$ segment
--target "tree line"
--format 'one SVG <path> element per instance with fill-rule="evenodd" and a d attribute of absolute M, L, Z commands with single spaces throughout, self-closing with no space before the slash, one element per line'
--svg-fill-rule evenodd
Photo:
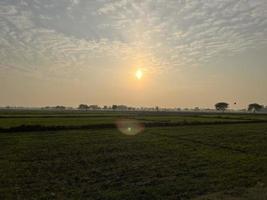
<path fill-rule="evenodd" d="M 247 110 L 250 112 L 257 112 L 261 111 L 264 107 L 264 106 L 257 103 L 251 103 L 250 105 L 249 103 Z M 223 112 L 229 108 L 229 104 L 225 102 L 220 102 L 215 104 L 215 108 L 217 111 L 221 111 Z"/>
<path fill-rule="evenodd" d="M 141 107 L 142 108 L 129 107 L 125 105 L 116 105 L 106 106 L 101 107 L 97 105 L 93 105 L 81 104 L 79 105 L 78 105 L 77 109 L 82 110 L 126 110 L 130 111 L 139 110 L 144 110 L 157 111 L 161 110 L 165 111 L 169 109 L 160 108 L 158 106 L 154 107 L 145 108 Z M 257 103 L 252 103 L 248 105 L 247 110 L 249 112 L 258 112 L 264 109 L 264 108 L 267 109 L 267 107 L 264 107 L 264 106 Z M 218 111 L 225 112 L 228 108 L 229 110 L 229 103 L 225 102 L 219 102 L 214 105 L 216 110 Z M 51 106 L 47 106 L 42 108 L 43 109 L 54 109 L 58 110 L 73 109 L 72 107 L 59 106 L 55 106 L 49 107 Z M 196 111 L 201 111 L 201 109 L 197 107 L 193 110 Z M 173 110 L 181 111 L 180 107 L 176 109 Z M 185 108 L 184 111 L 188 111 L 191 109 Z M 8 107 L 7 107 L 5 108 L 10 108 Z"/>

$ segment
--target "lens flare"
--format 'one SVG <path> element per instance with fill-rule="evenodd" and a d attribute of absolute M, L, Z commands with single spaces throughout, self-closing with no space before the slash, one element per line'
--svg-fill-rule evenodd
<path fill-rule="evenodd" d="M 116 124 L 117 127 L 120 132 L 126 135 L 132 136 L 142 132 L 144 129 L 144 128 L 143 124 L 137 121 L 138 120 L 128 119 L 121 119 L 117 121 Z"/>

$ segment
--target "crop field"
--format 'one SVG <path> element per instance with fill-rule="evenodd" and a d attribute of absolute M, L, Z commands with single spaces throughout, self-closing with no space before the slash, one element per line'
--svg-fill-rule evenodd
<path fill-rule="evenodd" d="M 267 199 L 267 115 L 261 114 L 237 114 L 225 113 L 221 114 L 195 113 L 141 112 L 121 112 L 41 111 L 0 111 L 0 199 L 163 199 L 224 200 Z M 138 129 L 134 134 L 130 134 L 134 129 Z M 120 128 L 117 122 L 122 122 Z"/>

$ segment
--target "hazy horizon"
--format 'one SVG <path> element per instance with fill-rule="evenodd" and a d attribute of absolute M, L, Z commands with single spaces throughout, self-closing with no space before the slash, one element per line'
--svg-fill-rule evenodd
<path fill-rule="evenodd" d="M 56 1 L 44 0 L 1 0 L 0 5 L 0 48 L 0 106 L 22 106 L 31 107 L 59 105 L 76 106 L 82 103 L 103 105 L 122 104 L 133 106 L 160 107 L 202 107 L 213 108 L 214 104 L 221 101 L 228 102 L 233 109 L 246 108 L 249 103 L 256 103 L 267 105 L 267 94 L 266 90 L 267 80 L 267 0 L 243 0 L 239 1 L 231 0 L 144 0 L 100 0 L 96 1 L 76 0 L 60 0 Z M 139 69 L 142 73 L 140 77 L 135 75 Z"/>

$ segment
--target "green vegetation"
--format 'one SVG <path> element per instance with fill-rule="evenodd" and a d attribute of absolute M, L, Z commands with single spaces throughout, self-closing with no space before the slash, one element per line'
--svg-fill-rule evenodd
<path fill-rule="evenodd" d="M 132 118 L 144 123 L 155 123 L 155 127 L 145 127 L 144 131 L 134 136 L 126 136 L 114 128 L 100 128 L 79 130 L 35 131 L 29 132 L 25 131 L 7 132 L 3 129 L 0 134 L 0 199 L 194 199 L 198 200 L 209 199 L 266 199 L 267 169 L 267 130 L 266 115 L 216 114 L 195 114 L 181 115 L 166 113 L 153 114 L 149 113 L 58 113 L 27 112 L 11 114 L 1 112 L 0 117 L 0 127 L 7 128 L 24 125 L 61 126 L 74 126 L 104 124 L 113 124 L 119 118 Z M 158 123 L 167 123 L 164 127 L 157 127 Z"/>
<path fill-rule="evenodd" d="M 140 122 L 152 124 L 155 123 L 164 123 L 173 124 L 177 123 L 178 125 L 189 124 L 196 124 L 234 122 L 232 123 L 239 122 L 255 121 L 253 122 L 267 121 L 267 115 L 229 114 L 196 114 L 192 113 L 180 115 L 176 113 L 160 112 L 162 113 L 154 112 L 92 112 L 64 111 L 59 112 L 45 111 L 16 111 L 18 112 L 10 111 L 6 111 L 4 112 L 0 112 L 0 128 L 11 128 L 23 126 L 39 126 L 46 127 L 65 126 L 75 128 L 80 128 L 84 126 L 107 124 L 112 125 L 118 120 L 124 118 L 129 118 L 139 120 Z"/>

